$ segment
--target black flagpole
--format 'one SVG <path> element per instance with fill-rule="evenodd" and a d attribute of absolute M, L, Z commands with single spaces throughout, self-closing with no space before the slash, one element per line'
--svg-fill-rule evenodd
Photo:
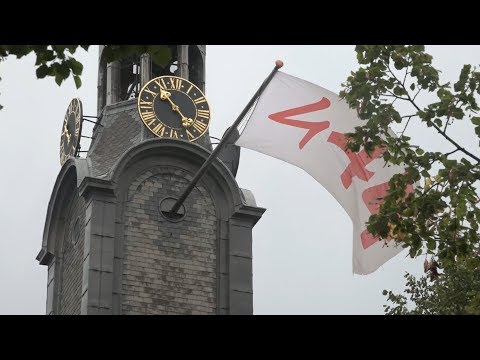
<path fill-rule="evenodd" d="M 193 189 L 197 183 L 217 156 L 217 155 L 232 133 L 237 127 L 253 104 L 265 89 L 279 69 L 283 66 L 283 62 L 280 60 L 276 60 L 274 68 L 253 96 L 249 102 L 226 133 L 208 158 L 200 168 L 173 206 L 169 213 L 171 215 L 176 214 L 178 210 Z"/>

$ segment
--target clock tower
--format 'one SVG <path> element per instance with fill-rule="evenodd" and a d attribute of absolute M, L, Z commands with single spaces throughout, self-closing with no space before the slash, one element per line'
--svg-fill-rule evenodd
<path fill-rule="evenodd" d="M 210 108 L 205 93 L 205 45 L 177 45 L 170 46 L 172 57 L 169 65 L 161 67 L 152 62 L 149 55 L 107 63 L 103 59 L 100 46 L 98 86 L 98 113 L 90 147 L 83 158 L 77 156 L 77 140 L 81 131 L 81 102 L 77 99 L 69 107 L 61 129 L 61 166 L 48 206 L 41 250 L 36 259 L 48 268 L 46 314 L 253 314 L 252 267 L 252 229 L 265 210 L 256 206 L 252 192 L 239 187 L 235 179 L 240 150 L 230 142 L 214 161 L 175 214 L 168 212 L 212 151 L 208 127 L 210 123 Z"/>

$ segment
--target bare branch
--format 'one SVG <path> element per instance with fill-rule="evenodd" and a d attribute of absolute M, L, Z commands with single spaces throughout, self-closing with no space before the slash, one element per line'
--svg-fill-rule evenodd
<path fill-rule="evenodd" d="M 448 115 L 447 120 L 445 124 L 445 126 L 443 130 L 446 134 L 447 125 L 448 126 L 449 125 L 450 115 L 449 117 Z"/>
<path fill-rule="evenodd" d="M 417 92 L 413 98 L 413 102 L 415 100 L 418 95 L 421 91 L 423 89 L 420 88 Z"/>
<path fill-rule="evenodd" d="M 445 154 L 445 156 L 448 156 L 460 150 L 460 148 L 459 150 L 458 148 L 450 152 Z"/>
<path fill-rule="evenodd" d="M 408 119 L 406 124 L 401 134 L 402 137 L 404 133 L 407 128 L 412 117 L 411 115 Z"/>

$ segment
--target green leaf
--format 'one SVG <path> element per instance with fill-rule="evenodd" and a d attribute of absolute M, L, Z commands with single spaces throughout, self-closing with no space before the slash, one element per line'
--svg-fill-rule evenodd
<path fill-rule="evenodd" d="M 36 77 L 40 79 L 45 77 L 48 75 L 50 75 L 50 69 L 47 65 L 43 64 L 44 65 L 39 66 L 36 71 Z"/>
<path fill-rule="evenodd" d="M 451 114 L 454 118 L 458 119 L 462 119 L 464 116 L 464 112 L 460 109 L 454 109 Z"/>
<path fill-rule="evenodd" d="M 81 75 L 83 70 L 83 65 L 75 59 L 74 58 L 70 58 L 69 61 L 72 72 L 75 75 Z"/>
<path fill-rule="evenodd" d="M 73 76 L 75 84 L 77 89 L 80 88 L 82 83 L 80 77 L 76 75 Z"/>
<path fill-rule="evenodd" d="M 471 122 L 475 125 L 480 126 L 480 117 L 472 117 L 471 120 Z"/>
<path fill-rule="evenodd" d="M 480 126 L 477 126 L 475 129 L 475 134 L 476 132 L 477 136 L 480 136 Z"/>
<path fill-rule="evenodd" d="M 27 45 L 11 45 L 9 46 L 7 45 L 9 49 L 10 54 L 18 56 L 17 57 L 17 59 L 19 59 L 28 54 L 32 51 L 32 50 L 31 46 Z"/>
<path fill-rule="evenodd" d="M 170 61 L 172 57 L 171 51 L 169 47 L 165 45 L 161 46 L 155 46 L 151 48 L 150 53 L 152 60 L 157 64 L 163 67 L 165 67 Z"/>
<path fill-rule="evenodd" d="M 402 58 L 398 58 L 394 63 L 394 67 L 398 70 L 399 70 L 403 69 L 406 65 L 406 61 Z"/>
<path fill-rule="evenodd" d="M 55 67 L 56 73 L 62 76 L 63 80 L 67 78 L 68 78 L 69 75 L 71 70 L 70 69 L 69 65 L 67 62 L 63 62 L 60 64 L 56 64 L 57 66 Z"/>
<path fill-rule="evenodd" d="M 43 54 L 43 61 L 46 62 L 51 61 L 55 59 L 55 56 L 53 50 L 46 50 Z"/>
<path fill-rule="evenodd" d="M 105 46 L 104 50 L 103 48 L 102 56 L 107 63 L 109 63 L 113 61 L 114 59 L 114 53 L 111 47 L 112 46 L 106 45 Z"/>
<path fill-rule="evenodd" d="M 393 93 L 398 96 L 406 95 L 407 93 L 405 89 L 402 87 L 398 86 L 394 88 Z"/>
<path fill-rule="evenodd" d="M 66 45 L 66 49 L 67 48 L 69 52 L 73 54 L 76 50 L 78 47 L 78 45 Z"/>
<path fill-rule="evenodd" d="M 467 209 L 465 202 L 459 202 L 456 208 L 456 212 L 458 217 L 462 218 L 466 215 Z"/>
<path fill-rule="evenodd" d="M 55 77 L 55 82 L 56 82 L 58 86 L 60 86 L 64 79 L 60 74 L 56 74 Z"/>
<path fill-rule="evenodd" d="M 429 239 L 427 242 L 427 249 L 432 251 L 435 250 L 436 246 L 436 242 L 432 239 Z"/>

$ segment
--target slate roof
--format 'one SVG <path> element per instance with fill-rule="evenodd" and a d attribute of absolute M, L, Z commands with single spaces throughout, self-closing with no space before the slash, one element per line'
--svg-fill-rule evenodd
<path fill-rule="evenodd" d="M 105 107 L 99 120 L 100 125 L 96 125 L 93 132 L 93 139 L 87 154 L 87 160 L 90 170 L 91 176 L 101 178 L 105 177 L 117 160 L 130 148 L 144 141 L 155 137 L 144 125 L 137 111 L 137 99 L 130 100 L 113 104 Z M 239 151 L 238 146 L 227 145 L 224 150 L 220 152 L 219 157 L 227 166 L 235 177 L 238 165 Z M 208 131 L 205 135 L 196 142 L 199 145 L 211 152 L 212 148 Z"/>

